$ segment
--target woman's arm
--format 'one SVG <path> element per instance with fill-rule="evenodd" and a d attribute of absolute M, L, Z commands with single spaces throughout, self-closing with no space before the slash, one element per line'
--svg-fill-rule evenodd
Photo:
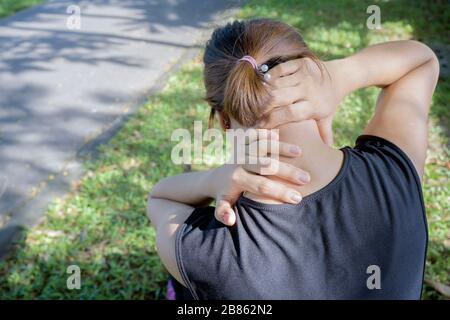
<path fill-rule="evenodd" d="M 231 165 L 225 165 L 216 169 L 179 175 L 163 179 L 153 189 L 148 199 L 147 213 L 156 230 L 156 244 L 161 260 L 167 269 L 179 282 L 183 284 L 176 262 L 175 248 L 176 238 L 176 233 L 192 212 L 195 206 L 202 204 L 215 198 L 219 200 L 217 206 L 222 208 L 222 211 L 216 209 L 215 215 L 218 220 L 230 225 L 235 224 L 235 214 L 231 206 L 244 191 L 249 191 L 262 196 L 271 197 L 290 203 L 298 203 L 301 198 L 299 194 L 281 183 L 273 181 L 262 176 L 248 173 L 241 166 Z M 293 177 L 299 176 L 293 167 L 291 172 L 277 172 L 278 176 L 286 174 Z"/>
<path fill-rule="evenodd" d="M 166 178 L 158 182 L 153 188 L 150 194 L 150 198 L 160 198 L 183 203 L 192 207 L 196 207 L 206 205 L 214 199 L 216 195 L 214 193 L 215 188 L 214 185 L 214 170 L 207 170 L 209 171 L 193 172 L 178 175 Z"/>
<path fill-rule="evenodd" d="M 333 60 L 325 63 L 327 67 L 331 69 L 334 76 L 334 84 L 340 92 L 339 96 L 345 96 L 358 89 L 372 86 L 385 87 L 390 85 L 396 82 L 411 71 L 432 60 L 438 60 L 431 49 L 424 44 L 413 40 L 404 40 L 382 43 L 368 47 L 353 55 L 343 59 Z"/>
<path fill-rule="evenodd" d="M 347 58 L 325 62 L 329 76 L 322 76 L 309 59 L 301 59 L 290 61 L 276 67 L 270 71 L 271 78 L 269 82 L 273 85 L 275 105 L 264 126 L 270 128 L 288 122 L 310 119 L 317 119 L 324 140 L 330 140 L 332 119 L 339 104 L 345 96 L 357 89 L 372 86 L 377 86 L 382 88 L 374 115 L 363 133 L 380 136 L 393 142 L 406 152 L 413 162 L 419 174 L 422 176 L 427 146 L 427 118 L 432 95 L 438 79 L 439 67 L 436 56 L 427 46 L 416 41 L 407 40 L 383 43 L 369 47 Z M 286 82 L 295 83 L 289 78 L 298 79 L 298 85 L 286 87 Z M 275 108 L 283 105 L 287 107 Z M 284 100 L 280 103 L 282 95 Z"/>
<path fill-rule="evenodd" d="M 256 194 L 290 203 L 298 203 L 301 199 L 301 194 L 279 182 L 271 180 L 260 174 L 273 175 L 300 185 L 304 184 L 308 181 L 301 181 L 298 177 L 305 177 L 305 172 L 287 163 L 278 162 L 274 159 L 267 158 L 267 154 L 254 155 L 258 161 L 253 164 L 235 165 L 227 164 L 215 169 L 199 172 L 188 173 L 167 178 L 162 180 L 155 185 L 148 199 L 147 213 L 156 230 L 156 243 L 161 260 L 168 270 L 179 282 L 184 284 L 177 266 L 175 253 L 176 233 L 192 212 L 194 207 L 202 205 L 216 199 L 215 217 L 226 225 L 233 225 L 235 221 L 235 214 L 232 208 L 234 203 L 245 190 Z M 291 157 L 297 157 L 301 154 L 299 148 L 291 144 L 279 142 L 279 150 L 265 150 L 271 153 L 277 152 L 281 155 Z M 268 137 L 266 130 L 259 130 L 255 141 L 248 143 L 257 143 Z M 256 150 L 254 147 L 249 150 Z"/>
<path fill-rule="evenodd" d="M 382 90 L 377 100 L 375 113 L 364 130 L 364 134 L 376 135 L 391 141 L 401 148 L 411 159 L 420 177 L 422 177 L 424 169 L 428 142 L 428 115 L 433 93 L 437 84 L 439 73 L 439 62 L 431 49 L 421 43 L 413 41 L 403 41 L 390 44 L 383 60 L 377 46 L 373 47 L 373 52 L 354 56 L 349 63 L 363 66 L 372 56 L 376 57 L 366 72 L 367 76 L 361 82 L 363 86 L 372 85 L 381 86 Z M 384 64 L 381 68 L 376 64 Z M 382 70 L 376 72 L 377 68 Z"/>
<path fill-rule="evenodd" d="M 274 176 L 298 185 L 303 185 L 309 182 L 309 177 L 308 173 L 290 164 L 279 161 L 272 156 L 279 155 L 292 158 L 301 156 L 301 151 L 298 146 L 288 143 L 278 141 L 278 134 L 274 131 L 260 129 L 251 134 L 247 135 L 245 139 L 237 139 L 245 144 L 244 148 L 245 154 L 241 155 L 239 162 L 245 162 L 241 165 L 226 164 L 215 169 L 201 172 L 193 172 L 170 177 L 159 181 L 152 190 L 149 198 L 159 198 L 182 203 L 194 207 L 207 204 L 216 198 L 216 217 L 225 224 L 230 225 L 234 224 L 223 220 L 222 213 L 230 212 L 230 218 L 233 218 L 231 206 L 245 190 L 263 196 L 289 203 L 298 203 L 301 199 L 301 195 L 293 189 L 286 186 L 282 183 L 271 180 L 263 176 Z M 159 213 L 156 213 L 152 220 L 158 220 Z"/>
<path fill-rule="evenodd" d="M 161 260 L 166 268 L 181 284 L 185 285 L 177 265 L 175 247 L 177 231 L 190 215 L 194 207 L 211 200 L 215 197 L 216 187 L 214 183 L 214 169 L 209 171 L 188 173 L 167 178 L 162 180 L 155 185 L 148 198 L 147 209 L 147 214 L 156 231 L 156 246 Z"/>
<path fill-rule="evenodd" d="M 336 67 L 336 77 L 339 81 L 342 94 L 347 94 L 357 89 L 370 86 L 377 86 L 382 88 L 377 101 L 375 113 L 363 133 L 382 137 L 396 144 L 410 157 L 420 177 L 423 175 L 427 146 L 427 129 L 429 108 L 439 75 L 439 63 L 433 51 L 425 45 L 416 41 L 396 41 L 369 47 L 354 55 L 335 63 Z M 357 70 L 358 72 L 351 73 L 347 70 Z M 342 81 L 346 78 L 350 81 Z"/>

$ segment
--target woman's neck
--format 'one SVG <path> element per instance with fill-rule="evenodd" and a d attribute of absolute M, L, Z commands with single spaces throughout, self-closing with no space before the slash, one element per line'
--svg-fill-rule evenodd
<path fill-rule="evenodd" d="M 294 185 L 286 182 L 285 183 L 299 191 L 303 197 L 319 190 L 325 186 L 335 178 L 341 168 L 343 160 L 343 155 L 342 151 L 333 148 L 325 144 L 321 139 L 317 125 L 313 119 L 305 121 L 292 123 L 280 126 L 279 131 L 280 141 L 286 142 L 298 145 L 301 149 L 302 153 L 300 157 L 294 158 L 280 157 L 280 161 L 289 163 L 309 173 L 310 177 L 310 182 L 303 186 Z M 257 197 L 246 192 L 245 196 L 261 202 L 272 203 L 277 203 L 270 199 Z M 281 180 L 277 178 L 270 178 L 276 180 Z"/>

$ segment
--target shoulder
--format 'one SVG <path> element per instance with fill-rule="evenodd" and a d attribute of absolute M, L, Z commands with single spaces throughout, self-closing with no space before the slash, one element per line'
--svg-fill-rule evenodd
<path fill-rule="evenodd" d="M 390 169 L 404 169 L 408 175 L 412 175 L 420 181 L 420 179 L 416 169 L 411 159 L 402 149 L 392 142 L 379 136 L 369 135 L 361 135 L 356 140 L 354 150 L 364 155 L 373 161 L 375 161 L 381 164 L 389 165 Z"/>
<path fill-rule="evenodd" d="M 352 179 L 358 179 L 367 186 L 379 189 L 384 192 L 400 192 L 404 194 L 408 193 L 411 197 L 414 193 L 420 198 L 422 198 L 422 191 L 421 182 L 417 171 L 412 161 L 402 149 L 392 142 L 378 136 L 368 135 L 362 135 L 357 138 L 354 148 L 349 148 L 352 159 L 351 172 Z"/>

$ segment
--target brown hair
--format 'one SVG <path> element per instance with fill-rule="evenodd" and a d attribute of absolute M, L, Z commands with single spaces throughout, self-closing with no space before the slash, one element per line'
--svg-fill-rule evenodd
<path fill-rule="evenodd" d="M 256 60 L 258 65 L 267 64 L 269 69 L 282 62 L 293 59 L 307 57 L 313 59 L 317 64 L 319 60 L 309 49 L 301 36 L 294 28 L 285 23 L 268 19 L 256 19 L 245 21 L 235 21 L 215 30 L 206 45 L 204 56 L 204 80 L 206 91 L 205 99 L 211 107 L 210 126 L 212 125 L 216 111 L 223 112 L 227 117 L 231 117 L 246 127 L 254 126 L 264 113 L 266 107 L 270 101 L 270 92 L 263 83 L 263 72 L 254 69 L 250 63 L 237 61 L 245 55 L 250 55 Z M 286 55 L 275 55 L 276 52 L 280 52 L 280 48 L 288 48 Z"/>

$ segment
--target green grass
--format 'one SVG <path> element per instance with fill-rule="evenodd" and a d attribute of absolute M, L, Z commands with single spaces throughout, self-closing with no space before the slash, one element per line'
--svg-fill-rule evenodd
<path fill-rule="evenodd" d="M 24 9 L 38 4 L 43 2 L 45 0 L 0 0 L 0 18 L 5 17 Z"/>
<path fill-rule="evenodd" d="M 82 180 L 74 184 L 74 189 L 66 198 L 57 200 L 50 206 L 45 221 L 37 227 L 29 230 L 11 257 L 0 264 L 0 298 L 79 299 L 151 299 L 163 297 L 166 275 L 157 256 L 154 243 L 154 234 L 145 215 L 145 197 L 154 184 L 162 177 L 182 172 L 182 167 L 171 164 L 170 152 L 175 143 L 170 142 L 171 131 L 176 128 L 192 128 L 193 120 L 204 119 L 205 126 L 209 108 L 203 101 L 202 66 L 198 59 L 187 64 L 169 80 L 164 90 L 149 100 L 108 145 L 102 146 L 98 158 L 86 164 L 87 173 Z M 365 28 L 366 7 L 374 2 L 350 1 L 254 1 L 244 6 L 239 16 L 245 18 L 264 16 L 280 19 L 298 27 L 313 50 L 323 58 L 328 59 L 350 54 L 370 44 L 385 40 L 413 38 L 429 41 L 443 40 L 449 10 L 444 10 L 445 0 L 432 7 L 408 1 L 376 2 L 381 7 L 383 30 L 372 31 Z M 448 128 L 450 116 L 448 108 L 449 94 L 449 80 L 441 81 L 433 100 L 430 123 L 430 147 L 424 182 L 424 193 L 429 223 L 430 237 L 426 273 L 426 279 L 450 284 L 450 268 L 449 151 Z M 347 98 L 337 116 L 334 126 L 337 146 L 352 145 L 373 111 L 377 90 L 369 89 L 358 92 Z M 67 290 L 66 285 L 66 267 L 72 264 L 80 265 L 82 275 L 81 290 Z M 424 293 L 426 300 L 443 298 L 426 285 Z"/>

